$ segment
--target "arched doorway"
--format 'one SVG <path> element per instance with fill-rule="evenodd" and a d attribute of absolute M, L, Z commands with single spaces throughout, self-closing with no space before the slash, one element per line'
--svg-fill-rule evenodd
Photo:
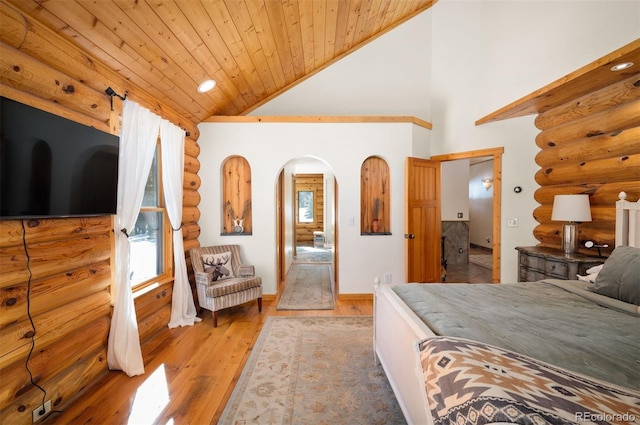
<path fill-rule="evenodd" d="M 298 256 L 308 254 L 309 248 L 320 252 L 324 259 L 319 262 L 327 263 L 327 252 L 330 256 L 330 264 L 332 275 L 333 297 L 338 293 L 337 270 L 337 262 L 338 230 L 336 225 L 337 199 L 337 185 L 333 170 L 321 159 L 310 157 L 293 158 L 281 167 L 276 186 L 276 202 L 277 284 L 277 300 L 281 297 L 285 288 L 287 276 Z M 302 245 L 304 252 L 297 252 Z M 309 261 L 310 265 L 315 261 Z"/>

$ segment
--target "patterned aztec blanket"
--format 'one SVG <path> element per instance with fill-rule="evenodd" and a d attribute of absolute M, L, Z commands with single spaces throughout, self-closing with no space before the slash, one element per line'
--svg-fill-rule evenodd
<path fill-rule="evenodd" d="M 505 349 L 469 340 L 449 337 L 433 337 L 419 343 L 420 358 L 429 406 L 435 425 L 479 425 L 497 422 L 524 424 L 640 424 L 640 392 L 583 376 Z"/>

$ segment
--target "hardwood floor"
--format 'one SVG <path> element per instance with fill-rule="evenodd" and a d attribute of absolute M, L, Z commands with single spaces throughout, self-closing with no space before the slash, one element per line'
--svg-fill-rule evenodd
<path fill-rule="evenodd" d="M 62 411 L 55 410 L 42 424 L 161 425 L 195 425 L 216 424 L 222 413 L 267 317 L 272 316 L 370 316 L 374 313 L 371 299 L 350 299 L 336 300 L 334 310 L 291 311 L 276 311 L 277 299 L 264 299 L 263 312 L 259 314 L 256 302 L 224 310 L 219 313 L 218 328 L 213 328 L 211 313 L 204 310 L 200 316 L 204 320 L 191 327 L 173 329 L 165 328 L 143 346 L 146 374 L 129 378 L 123 372 L 110 372 L 89 387 Z M 470 264 L 458 270 L 454 268 L 449 269 L 447 282 L 489 282 L 491 274 L 490 270 Z"/>
<path fill-rule="evenodd" d="M 252 348 L 267 317 L 272 316 L 322 316 L 373 315 L 373 308 L 371 299 L 336 300 L 335 310 L 297 311 L 276 311 L 276 300 L 264 300 L 263 313 L 258 313 L 256 302 L 224 310 L 219 313 L 218 327 L 214 329 L 210 312 L 203 311 L 203 321 L 193 326 L 174 329 L 167 328 L 156 335 L 143 347 L 146 374 L 130 378 L 121 372 L 110 372 L 93 384 L 60 413 L 55 410 L 43 423 L 48 424 L 105 424 L 112 425 L 127 424 L 134 425 L 155 424 L 188 425 L 216 424 L 251 352 Z"/>

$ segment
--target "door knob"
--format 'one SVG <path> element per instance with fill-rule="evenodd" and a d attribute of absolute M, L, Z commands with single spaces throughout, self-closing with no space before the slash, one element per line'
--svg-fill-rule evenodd
<path fill-rule="evenodd" d="M 413 234 L 406 234 L 404 235 L 405 239 L 414 239 L 415 237 L 415 235 Z"/>

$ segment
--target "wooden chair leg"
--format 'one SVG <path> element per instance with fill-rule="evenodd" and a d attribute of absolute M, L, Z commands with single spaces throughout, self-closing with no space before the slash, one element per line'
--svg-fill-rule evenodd
<path fill-rule="evenodd" d="M 215 311 L 213 313 L 213 323 L 215 329 L 217 326 L 218 313 L 219 312 Z"/>
<path fill-rule="evenodd" d="M 258 304 L 258 308 L 260 313 L 262 310 L 262 297 L 258 297 L 260 298 L 257 298 Z"/>

